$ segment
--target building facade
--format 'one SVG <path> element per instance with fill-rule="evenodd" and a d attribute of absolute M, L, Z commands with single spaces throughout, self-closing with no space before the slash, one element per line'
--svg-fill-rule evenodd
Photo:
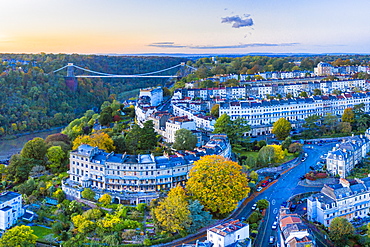
<path fill-rule="evenodd" d="M 207 240 L 212 243 L 216 247 L 225 247 L 230 246 L 235 243 L 243 240 L 248 239 L 249 241 L 247 246 L 251 246 L 251 242 L 249 238 L 249 225 L 238 220 L 231 219 L 223 223 L 215 226 L 211 228 L 207 229 Z"/>
<path fill-rule="evenodd" d="M 150 100 L 150 106 L 158 106 L 163 100 L 163 89 L 160 87 L 156 87 L 158 88 L 152 88 L 140 89 L 139 98 L 146 97 L 148 97 Z"/>
<path fill-rule="evenodd" d="M 70 163 L 69 178 L 63 181 L 62 188 L 68 198 L 81 198 L 81 192 L 86 188 L 90 188 L 96 193 L 97 198 L 108 192 L 116 203 L 129 204 L 148 203 L 153 199 L 158 198 L 159 194 L 161 190 L 168 190 L 178 185 L 184 185 L 187 180 L 189 171 L 193 166 L 194 161 L 205 155 L 223 155 L 227 158 L 231 158 L 231 146 L 226 135 L 214 135 L 206 145 L 191 151 L 185 151 L 175 155 L 155 156 L 151 154 L 135 155 L 108 153 L 95 147 L 84 144 L 79 146 L 77 149 L 70 152 Z"/>
<path fill-rule="evenodd" d="M 337 217 L 342 217 L 351 220 L 360 217 L 367 217 L 370 212 L 370 177 L 360 179 L 356 179 L 353 181 L 349 181 L 345 179 L 341 178 L 339 184 L 329 185 L 324 185 L 320 192 L 311 196 L 307 199 L 307 216 L 310 221 L 317 221 L 327 226 L 329 226 L 332 220 Z"/>
<path fill-rule="evenodd" d="M 246 119 L 251 126 L 263 126 L 270 125 L 281 118 L 285 118 L 294 124 L 296 122 L 302 121 L 309 116 L 316 115 L 324 116 L 329 113 L 337 115 L 342 115 L 345 109 L 363 103 L 365 112 L 370 112 L 370 92 L 365 93 L 348 93 L 337 96 L 333 95 L 327 95 L 315 96 L 307 98 L 284 99 L 280 100 L 259 100 L 237 101 L 232 101 L 220 103 L 219 115 L 226 113 L 233 120 L 239 117 Z"/>
<path fill-rule="evenodd" d="M 12 192 L 5 192 L 1 194 L 0 195 L 0 229 L 3 230 L 9 229 L 12 226 L 17 223 L 17 220 L 23 216 L 24 212 L 23 208 L 22 207 L 22 195 L 18 193 Z"/>
<path fill-rule="evenodd" d="M 358 136 L 353 136 L 347 139 L 341 143 L 336 145 L 332 150 L 328 152 L 326 159 L 326 163 L 327 169 L 333 176 L 338 175 L 342 178 L 344 178 L 350 174 L 355 165 L 359 164 L 366 155 L 370 150 L 370 144 L 369 142 L 370 132 L 369 128 L 366 132 L 365 136 L 362 135 Z"/>
<path fill-rule="evenodd" d="M 301 219 L 297 214 L 291 214 L 287 208 L 281 208 L 279 214 L 278 234 L 280 245 L 278 246 L 285 247 L 299 247 L 303 246 L 308 247 L 312 247 L 316 246 L 314 239 L 307 226 L 303 223 Z"/>

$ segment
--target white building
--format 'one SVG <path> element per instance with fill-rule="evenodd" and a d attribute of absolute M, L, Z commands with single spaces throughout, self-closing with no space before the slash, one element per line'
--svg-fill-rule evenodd
<path fill-rule="evenodd" d="M 317 76 L 326 76 L 333 75 L 333 66 L 331 64 L 323 62 L 319 62 L 321 63 L 317 64 L 317 67 L 314 68 L 314 74 Z"/>
<path fill-rule="evenodd" d="M 0 229 L 3 230 L 9 229 L 12 226 L 17 223 L 17 221 L 24 213 L 24 211 L 22 207 L 22 195 L 14 192 L 6 192 L 2 194 L 0 194 Z"/>
<path fill-rule="evenodd" d="M 232 244 L 242 240 L 250 238 L 249 237 L 249 225 L 245 223 L 243 223 L 238 220 L 236 220 L 230 219 L 230 220 L 211 228 L 207 229 L 207 240 L 213 243 L 213 246 L 218 247 L 226 247 Z M 251 246 L 251 242 L 250 240 L 247 246 Z"/>
<path fill-rule="evenodd" d="M 297 214 L 293 214 L 289 212 L 287 208 L 280 208 L 278 229 L 280 246 L 283 247 L 299 247 L 303 246 L 308 247 L 312 247 L 316 246 L 313 237 L 309 231 L 308 227 L 303 223 L 301 219 Z"/>
<path fill-rule="evenodd" d="M 158 106 L 163 100 L 163 89 L 160 87 L 156 87 L 158 88 L 152 88 L 140 89 L 139 98 L 144 97 L 149 97 L 150 99 L 150 105 L 153 106 Z"/>
<path fill-rule="evenodd" d="M 175 142 L 175 135 L 177 130 L 181 129 L 196 130 L 196 125 L 194 121 L 189 119 L 187 116 L 183 116 L 181 117 L 174 117 L 170 118 L 166 121 L 165 134 L 164 138 L 165 137 L 167 142 L 171 143 Z"/>
<path fill-rule="evenodd" d="M 369 151 L 369 146 L 370 128 L 366 132 L 366 136 L 361 135 L 359 136 L 353 136 L 345 141 L 333 147 L 332 151 L 329 151 L 326 158 L 326 162 L 327 170 L 333 175 L 339 175 L 341 178 L 345 178 L 351 172 L 355 165 L 361 162 L 366 155 Z"/>
<path fill-rule="evenodd" d="M 292 123 L 302 121 L 309 116 L 314 115 L 324 116 L 329 113 L 337 115 L 342 115 L 345 109 L 359 104 L 364 103 L 365 112 L 370 112 L 370 92 L 365 93 L 350 93 L 337 96 L 333 95 L 329 95 L 315 96 L 307 98 L 286 99 L 278 100 L 259 100 L 235 101 L 220 103 L 219 115 L 226 114 L 230 116 L 232 120 L 234 120 L 239 117 L 246 119 L 251 126 L 265 126 L 270 125 L 279 119 L 284 118 L 288 120 Z"/>
<path fill-rule="evenodd" d="M 317 221 L 327 226 L 329 226 L 332 220 L 337 217 L 345 218 L 349 221 L 359 217 L 362 218 L 367 217 L 370 212 L 370 177 L 360 179 L 355 179 L 355 181 L 350 182 L 340 177 L 340 184 L 328 185 L 324 185 L 320 192 L 311 196 L 307 199 L 307 216 L 310 221 Z"/>

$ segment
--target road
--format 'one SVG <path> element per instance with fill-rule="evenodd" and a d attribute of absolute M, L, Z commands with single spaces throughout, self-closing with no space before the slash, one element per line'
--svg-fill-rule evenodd
<path fill-rule="evenodd" d="M 256 238 L 253 246 L 258 247 L 262 247 L 269 246 L 269 237 L 274 236 L 276 242 L 277 236 L 277 231 L 270 228 L 275 220 L 281 204 L 294 195 L 307 192 L 317 192 L 322 189 L 319 187 L 305 187 L 298 185 L 299 177 L 300 177 L 310 170 L 309 167 L 315 165 L 319 160 L 321 155 L 330 150 L 336 143 L 330 143 L 322 146 L 314 145 L 305 145 L 304 151 L 308 154 L 307 160 L 298 165 L 281 176 L 276 183 L 273 184 L 263 191 L 246 207 L 242 213 L 246 218 L 251 214 L 250 205 L 261 199 L 266 199 L 271 203 L 266 213 L 264 220 L 261 224 L 259 229 L 259 233 Z"/>
<path fill-rule="evenodd" d="M 254 242 L 253 246 L 258 247 L 270 246 L 268 242 L 271 235 L 275 236 L 275 242 L 277 238 L 277 232 L 271 229 L 271 226 L 275 220 L 281 204 L 294 195 L 309 192 L 317 192 L 322 189 L 319 187 L 305 187 L 298 185 L 299 178 L 309 171 L 311 166 L 315 165 L 319 160 L 321 155 L 330 150 L 336 143 L 329 143 L 322 146 L 314 145 L 305 145 L 304 150 L 308 155 L 306 162 L 299 162 L 297 166 L 288 171 L 284 174 L 282 174 L 280 178 L 269 185 L 268 187 L 246 199 L 246 203 L 243 203 L 242 210 L 238 210 L 235 217 L 240 219 L 242 217 L 248 218 L 252 212 L 251 208 L 254 203 L 261 199 L 266 199 L 270 202 L 270 206 L 266 211 L 265 217 L 259 228 L 259 233 Z M 160 245 L 167 247 L 180 246 L 184 243 L 189 243 L 194 242 L 199 239 L 206 236 L 206 228 L 205 228 L 190 236 L 170 243 Z"/>

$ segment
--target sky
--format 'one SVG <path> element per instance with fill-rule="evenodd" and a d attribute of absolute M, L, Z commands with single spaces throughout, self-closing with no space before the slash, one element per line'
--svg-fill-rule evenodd
<path fill-rule="evenodd" d="M 1 19 L 0 34 L 0 53 L 41 53 L 119 54 L 164 53 L 210 54 L 284 53 L 370 53 L 370 27 L 369 0 L 312 0 L 308 1 L 300 0 L 167 0 L 0 0 L 1 5 L 0 12 Z"/>

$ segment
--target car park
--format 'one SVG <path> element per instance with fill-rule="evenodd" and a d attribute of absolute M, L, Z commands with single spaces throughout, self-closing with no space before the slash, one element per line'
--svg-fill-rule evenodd
<path fill-rule="evenodd" d="M 255 204 L 252 204 L 254 205 L 250 208 L 253 210 L 256 210 L 257 206 L 256 202 Z"/>
<path fill-rule="evenodd" d="M 263 189 L 262 188 L 260 185 L 259 187 L 257 187 L 256 191 L 259 192 Z"/>

